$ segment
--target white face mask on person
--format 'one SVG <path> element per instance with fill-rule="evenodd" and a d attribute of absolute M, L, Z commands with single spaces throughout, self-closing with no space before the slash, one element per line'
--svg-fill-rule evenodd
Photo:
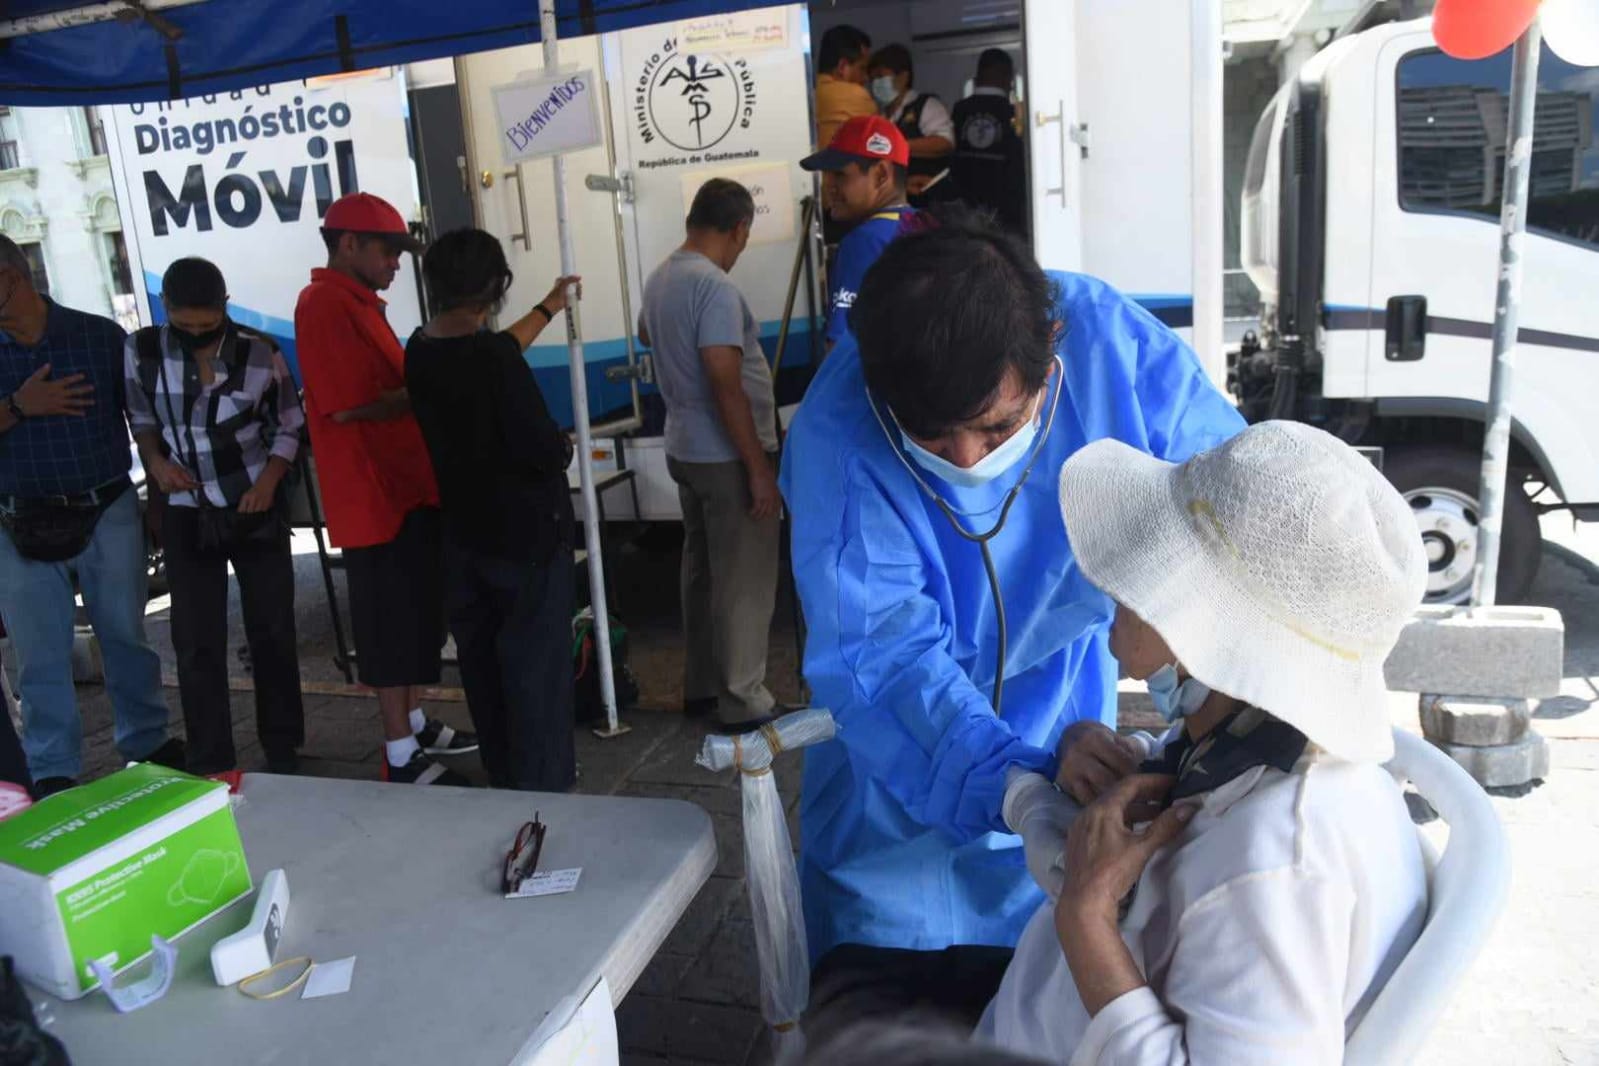
<path fill-rule="evenodd" d="M 1192 677 L 1180 681 L 1176 664 L 1168 664 L 1150 676 L 1146 681 L 1149 694 L 1156 709 L 1168 724 L 1197 712 L 1211 693 L 1211 689 L 1203 683 Z"/>
<path fill-rule="evenodd" d="M 895 86 L 893 76 L 881 76 L 871 80 L 870 85 L 870 90 L 873 97 L 881 106 L 888 106 L 898 97 L 899 93 Z"/>
<path fill-rule="evenodd" d="M 908 456 L 926 471 L 955 486 L 969 488 L 980 486 L 1004 474 L 1030 453 L 1041 429 L 1038 417 L 1045 389 L 1040 390 L 1038 400 L 1025 425 L 1019 428 L 1007 439 L 970 467 L 960 467 L 916 443 L 901 427 L 900 431 L 902 443 Z"/>

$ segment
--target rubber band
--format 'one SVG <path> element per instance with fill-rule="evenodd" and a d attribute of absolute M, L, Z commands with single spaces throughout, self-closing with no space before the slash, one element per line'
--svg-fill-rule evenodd
<path fill-rule="evenodd" d="M 798 1023 L 793 1021 L 773 1025 L 772 1029 L 777 1032 L 782 1033 L 786 1033 L 792 1031 L 796 1028 Z"/>
<path fill-rule="evenodd" d="M 281 961 L 266 969 L 242 979 L 237 986 L 238 991 L 247 997 L 258 1000 L 271 1000 L 276 999 L 300 988 L 306 981 L 315 964 L 310 956 L 300 956 Z M 265 993 L 257 993 L 249 990 L 246 986 L 269 977 L 285 968 L 300 963 L 306 964 L 304 970 L 290 983 L 273 991 Z"/>
<path fill-rule="evenodd" d="M 772 723 L 766 723 L 760 727 L 760 732 L 767 740 L 774 758 L 784 750 L 783 744 L 780 735 Z"/>

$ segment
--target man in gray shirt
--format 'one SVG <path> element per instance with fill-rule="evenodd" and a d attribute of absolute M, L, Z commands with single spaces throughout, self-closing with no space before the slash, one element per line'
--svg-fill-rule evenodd
<path fill-rule="evenodd" d="M 666 444 L 669 471 L 678 485 L 686 532 L 680 585 L 687 650 L 684 685 L 685 712 L 712 713 L 727 731 L 750 730 L 771 719 L 775 703 L 764 683 L 779 561 L 780 499 L 775 474 L 778 443 L 774 391 L 752 313 L 728 274 L 747 245 L 754 216 L 753 197 L 740 183 L 712 178 L 697 192 L 686 221 L 687 239 L 649 277 L 644 292 L 639 335 L 653 350 L 656 377 L 667 407 Z"/>

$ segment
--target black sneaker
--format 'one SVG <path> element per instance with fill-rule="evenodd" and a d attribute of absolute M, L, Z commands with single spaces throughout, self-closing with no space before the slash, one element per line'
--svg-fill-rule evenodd
<path fill-rule="evenodd" d="M 471 787 L 471 781 L 428 757 L 423 751 L 418 750 L 404 767 L 393 766 L 385 756 L 382 767 L 382 780 L 387 782 L 423 785 L 443 785 L 459 787 Z"/>
<path fill-rule="evenodd" d="M 462 730 L 456 730 L 450 726 L 436 719 L 428 719 L 423 729 L 414 735 L 423 752 L 429 755 L 455 755 L 471 753 L 478 750 L 479 744 L 476 734 Z"/>
<path fill-rule="evenodd" d="M 139 761 L 154 764 L 180 771 L 187 772 L 187 758 L 185 741 L 180 738 L 171 738 Z"/>
<path fill-rule="evenodd" d="M 777 716 L 773 715 L 769 715 L 737 722 L 725 722 L 718 719 L 707 726 L 710 733 L 728 736 L 735 736 L 747 734 L 758 730 L 774 722 Z"/>
<path fill-rule="evenodd" d="M 32 799 L 36 802 L 40 801 L 51 795 L 76 787 L 79 783 L 74 778 L 63 776 L 53 776 L 41 779 L 35 782 L 31 790 Z"/>

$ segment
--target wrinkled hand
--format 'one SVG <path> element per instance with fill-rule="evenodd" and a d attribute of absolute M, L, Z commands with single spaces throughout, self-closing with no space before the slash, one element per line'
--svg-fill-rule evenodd
<path fill-rule="evenodd" d="M 748 485 L 752 501 L 752 505 L 749 512 L 750 517 L 758 521 L 763 521 L 778 516 L 782 503 L 776 477 L 768 464 L 763 464 L 761 469 L 749 474 Z"/>
<path fill-rule="evenodd" d="M 254 514 L 266 512 L 274 505 L 277 484 L 263 475 L 242 497 L 237 507 L 238 514 Z"/>
<path fill-rule="evenodd" d="M 1121 900 L 1132 890 L 1154 853 L 1177 837 L 1198 806 L 1191 802 L 1178 803 L 1156 815 L 1160 800 L 1168 794 L 1177 780 L 1171 775 L 1143 774 L 1126 777 L 1088 806 L 1072 825 L 1067 838 L 1064 881 L 1056 913 L 1057 928 L 1062 930 L 1086 915 L 1116 921 Z M 1148 821 L 1142 831 L 1132 828 Z"/>
<path fill-rule="evenodd" d="M 1134 773 L 1143 756 L 1142 746 L 1132 739 L 1121 736 L 1107 726 L 1095 721 L 1079 721 L 1068 727 L 1062 735 L 1057 751 L 1060 760 L 1055 781 L 1062 790 L 1083 805 L 1090 804 L 1121 780 Z"/>
<path fill-rule="evenodd" d="M 581 275 L 572 275 L 558 278 L 554 283 L 551 290 L 540 302 L 545 309 L 549 311 L 552 317 L 562 312 L 568 306 L 567 293 L 568 285 L 576 285 L 576 298 L 581 299 L 582 295 Z"/>
<path fill-rule="evenodd" d="M 1022 838 L 1026 864 L 1033 879 L 1052 901 L 1058 898 L 1062 889 L 1065 872 L 1065 853 L 1068 830 L 1083 809 L 1040 774 L 1014 772 L 1009 776 L 1003 804 L 1003 818 L 1008 827 Z"/>
<path fill-rule="evenodd" d="M 187 469 L 167 458 L 161 457 L 147 465 L 147 475 L 163 493 L 170 495 L 198 490 L 200 485 Z"/>
<path fill-rule="evenodd" d="M 94 405 L 92 385 L 86 382 L 84 374 L 74 374 L 54 380 L 50 379 L 51 366 L 47 363 L 29 376 L 13 395 L 14 401 L 26 417 L 61 416 L 83 417 Z"/>

